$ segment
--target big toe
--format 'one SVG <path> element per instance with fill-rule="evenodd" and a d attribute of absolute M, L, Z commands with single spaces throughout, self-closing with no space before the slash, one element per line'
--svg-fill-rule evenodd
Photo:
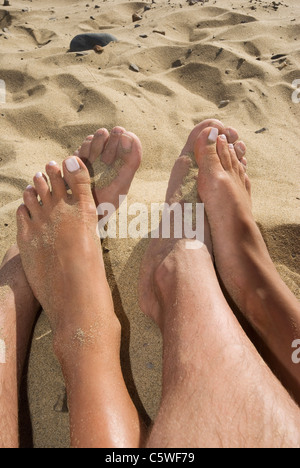
<path fill-rule="evenodd" d="M 79 201 L 83 198 L 88 199 L 89 197 L 93 200 L 92 196 L 91 187 L 91 183 L 89 174 L 88 170 L 85 165 L 80 158 L 73 156 L 65 160 L 63 164 L 64 178 L 66 182 L 71 190 L 74 201 Z"/>
<path fill-rule="evenodd" d="M 205 170 L 209 172 L 215 168 L 220 169 L 222 166 L 218 155 L 217 150 L 218 129 L 209 127 L 202 131 L 196 140 L 194 148 L 195 156 L 198 165 L 201 170 Z"/>

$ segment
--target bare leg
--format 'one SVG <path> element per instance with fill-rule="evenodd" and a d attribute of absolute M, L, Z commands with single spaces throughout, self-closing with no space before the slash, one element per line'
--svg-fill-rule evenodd
<path fill-rule="evenodd" d="M 0 448 L 17 448 L 19 443 L 18 418 L 18 389 L 29 340 L 35 318 L 39 309 L 39 305 L 33 295 L 24 273 L 22 266 L 18 248 L 14 246 L 7 253 L 0 268 L 0 337 L 2 349 L 0 360 Z"/>
<path fill-rule="evenodd" d="M 298 408 L 262 360 L 244 333 L 226 302 L 219 286 L 212 259 L 212 247 L 207 223 L 206 228 L 206 246 L 199 250 L 187 250 L 185 240 L 152 240 L 141 269 L 140 300 L 143 311 L 160 325 L 164 341 L 163 374 L 163 391 L 161 407 L 148 442 L 149 447 L 300 447 L 300 413 Z M 166 202 L 171 203 L 180 197 L 181 187 L 190 167 L 189 158 L 181 157 L 176 163 L 171 176 Z"/>
<path fill-rule="evenodd" d="M 52 194 L 45 179 L 38 175 L 34 178 L 35 188 L 28 188 L 24 194 L 25 206 L 21 206 L 18 211 L 18 241 L 21 252 L 23 266 L 30 284 L 48 316 L 52 325 L 54 337 L 54 349 L 62 367 L 66 382 L 70 414 L 72 447 L 138 447 L 141 439 L 141 428 L 138 414 L 128 394 L 123 378 L 120 365 L 120 325 L 114 313 L 111 294 L 107 283 L 100 245 L 96 235 L 97 216 L 90 186 L 90 179 L 86 168 L 80 159 L 73 157 L 65 161 L 63 166 L 65 179 L 72 191 L 72 195 L 67 194 L 60 170 L 54 162 L 45 167 L 52 186 Z M 126 135 L 132 144 L 132 152 L 140 146 L 136 137 Z M 137 157 L 127 149 L 127 157 Z M 37 194 L 42 198 L 43 206 L 38 203 Z"/>
<path fill-rule="evenodd" d="M 300 306 L 298 301 L 281 279 L 271 259 L 261 234 L 252 215 L 251 202 L 251 186 L 243 165 L 239 163 L 234 148 L 228 144 L 226 137 L 218 137 L 214 130 L 207 128 L 199 136 L 195 144 L 195 153 L 199 168 L 198 188 L 200 196 L 205 204 L 205 208 L 211 229 L 214 254 L 218 271 L 225 286 L 229 293 L 246 317 L 261 336 L 266 344 L 284 367 L 288 374 L 295 383 L 293 389 L 295 398 L 300 402 L 300 380 L 299 365 L 295 364 L 292 359 L 293 348 L 291 343 L 300 338 Z"/>

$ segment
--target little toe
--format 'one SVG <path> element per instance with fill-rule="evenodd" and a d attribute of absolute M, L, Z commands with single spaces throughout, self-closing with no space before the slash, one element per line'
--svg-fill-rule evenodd
<path fill-rule="evenodd" d="M 101 157 L 101 159 L 105 164 L 110 165 L 114 162 L 117 156 L 117 152 L 120 140 L 121 135 L 127 131 L 124 128 L 120 127 L 115 127 L 112 131 L 107 142 Z"/>
<path fill-rule="evenodd" d="M 40 172 L 38 172 L 35 176 L 33 180 L 34 180 L 35 188 L 44 206 L 51 202 L 51 194 L 49 186 L 47 181 L 44 175 Z"/>
<path fill-rule="evenodd" d="M 52 192 L 52 198 L 59 199 L 68 197 L 67 196 L 67 192 L 64 180 L 63 180 L 61 171 L 58 165 L 55 161 L 52 161 L 46 165 L 46 172 L 49 178 L 51 184 Z"/>
<path fill-rule="evenodd" d="M 88 157 L 88 161 L 92 164 L 100 157 L 104 150 L 109 138 L 109 133 L 107 129 L 103 128 L 104 129 L 99 129 L 95 134 L 90 146 L 90 152 Z"/>
<path fill-rule="evenodd" d="M 79 201 L 83 200 L 88 201 L 93 201 L 91 189 L 91 182 L 88 170 L 84 163 L 77 157 L 74 156 L 69 158 L 64 161 L 63 166 L 64 178 L 71 190 L 74 201 Z"/>
<path fill-rule="evenodd" d="M 41 211 L 41 207 L 37 197 L 38 197 L 38 194 L 36 190 L 33 186 L 30 185 L 29 184 L 23 194 L 23 199 L 26 206 L 31 216 L 34 217 L 39 215 Z"/>

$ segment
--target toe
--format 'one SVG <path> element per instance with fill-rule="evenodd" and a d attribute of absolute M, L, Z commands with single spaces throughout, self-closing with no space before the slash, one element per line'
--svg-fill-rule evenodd
<path fill-rule="evenodd" d="M 100 157 L 104 150 L 109 138 L 109 133 L 107 129 L 103 128 L 103 129 L 98 130 L 95 134 L 93 139 L 91 143 L 89 157 L 88 156 L 88 161 L 92 164 Z"/>
<path fill-rule="evenodd" d="M 194 148 L 195 156 L 198 165 L 200 169 L 200 171 L 204 171 L 209 173 L 213 170 L 219 170 L 223 168 L 219 157 L 217 151 L 217 147 L 216 147 L 218 136 L 219 131 L 215 128 L 208 127 L 202 131 L 200 135 L 197 137 Z"/>
<path fill-rule="evenodd" d="M 55 200 L 68 197 L 67 196 L 67 192 L 64 180 L 63 180 L 61 171 L 58 165 L 55 161 L 51 161 L 46 167 L 46 172 L 49 178 L 51 184 L 52 190 L 52 196 Z"/>
<path fill-rule="evenodd" d="M 227 127 L 224 131 L 223 133 L 226 135 L 228 142 L 229 143 L 233 143 L 237 142 L 237 141 L 239 137 L 237 130 L 231 127 Z"/>
<path fill-rule="evenodd" d="M 240 141 L 239 141 L 234 145 L 235 147 L 236 155 L 239 160 L 240 160 L 245 156 L 246 152 L 246 146 L 244 142 Z"/>
<path fill-rule="evenodd" d="M 236 171 L 239 171 L 240 163 L 237 157 L 234 145 L 233 144 L 229 144 L 228 147 L 231 163 L 232 168 Z"/>
<path fill-rule="evenodd" d="M 230 152 L 230 148 L 233 144 L 228 144 L 227 138 L 225 134 L 223 134 L 218 137 L 217 144 L 217 150 L 220 161 L 222 165 L 225 170 L 230 170 L 232 167 L 231 157 Z"/>
<path fill-rule="evenodd" d="M 38 194 L 36 190 L 33 186 L 29 185 L 28 185 L 25 191 L 24 190 L 23 199 L 25 204 L 31 216 L 34 217 L 39 215 L 41 211 L 41 207 L 37 197 L 38 197 Z"/>
<path fill-rule="evenodd" d="M 112 131 L 110 135 L 104 150 L 101 157 L 102 160 L 105 164 L 110 165 L 114 162 L 117 156 L 117 152 L 120 140 L 121 135 L 126 132 L 124 128 L 120 127 L 115 127 Z"/>
<path fill-rule="evenodd" d="M 33 179 L 34 181 L 36 191 L 40 198 L 44 206 L 51 202 L 51 194 L 49 186 L 45 177 L 41 172 L 38 172 Z"/>
<path fill-rule="evenodd" d="M 74 152 L 74 154 L 84 160 L 86 160 L 89 158 L 91 146 L 92 141 L 94 137 L 94 135 L 89 135 L 78 150 Z"/>
<path fill-rule="evenodd" d="M 18 243 L 19 245 L 19 240 L 27 235 L 29 227 L 31 221 L 29 212 L 27 208 L 24 204 L 21 204 L 17 210 L 16 216 L 17 220 L 17 231 Z"/>
<path fill-rule="evenodd" d="M 73 201 L 89 200 L 89 196 L 93 202 L 91 187 L 91 182 L 88 170 L 82 161 L 77 157 L 73 156 L 65 160 L 63 164 L 63 168 L 64 176 L 65 180 L 72 191 Z"/>

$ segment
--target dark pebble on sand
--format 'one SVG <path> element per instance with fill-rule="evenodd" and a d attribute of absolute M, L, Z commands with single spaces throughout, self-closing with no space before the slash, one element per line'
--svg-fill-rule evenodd
<path fill-rule="evenodd" d="M 255 131 L 255 134 L 260 134 L 265 132 L 269 130 L 268 129 L 264 127 L 265 128 L 263 128 L 259 130 Z"/>

